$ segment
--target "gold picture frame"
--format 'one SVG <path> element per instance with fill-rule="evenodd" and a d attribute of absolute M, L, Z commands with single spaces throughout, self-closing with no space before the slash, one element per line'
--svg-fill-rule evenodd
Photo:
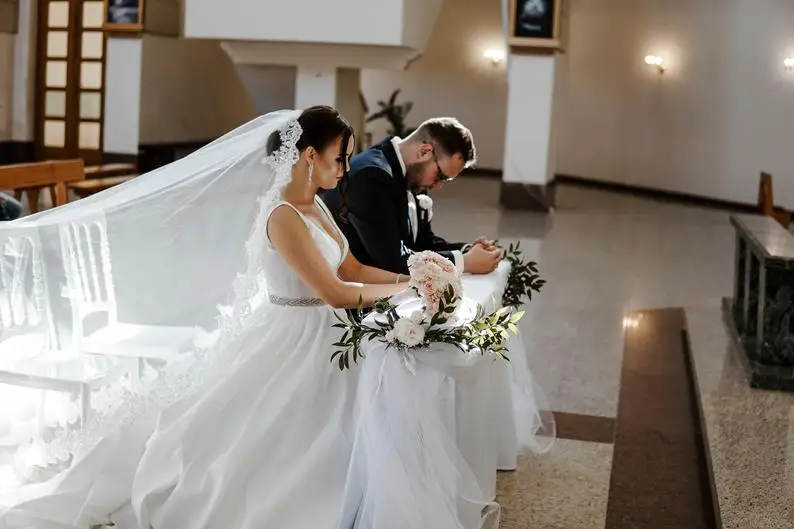
<path fill-rule="evenodd" d="M 104 0 L 104 18 L 103 29 L 108 32 L 133 33 L 142 33 L 144 25 L 145 0 Z"/>
<path fill-rule="evenodd" d="M 562 8 L 562 0 L 509 0 L 509 45 L 518 48 L 534 48 L 547 51 L 561 50 L 562 46 L 561 28 Z M 527 10 L 530 4 L 536 8 L 539 14 L 533 15 L 537 20 L 534 26 L 527 25 L 519 26 L 519 8 L 523 12 Z"/>

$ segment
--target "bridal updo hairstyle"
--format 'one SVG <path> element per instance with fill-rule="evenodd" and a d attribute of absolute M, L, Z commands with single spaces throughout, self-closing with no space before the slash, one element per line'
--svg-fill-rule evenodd
<path fill-rule="evenodd" d="M 333 107 L 322 105 L 308 107 L 300 115 L 297 120 L 302 129 L 302 133 L 296 145 L 300 154 L 307 148 L 311 147 L 320 155 L 337 140 L 341 138 L 339 156 L 343 162 L 343 176 L 338 184 L 340 193 L 344 202 L 345 190 L 348 181 L 349 165 L 347 158 L 347 149 L 349 141 L 354 135 L 354 130 L 347 120 Z M 269 156 L 281 147 L 282 143 L 279 131 L 274 131 L 267 140 L 266 151 Z M 344 219 L 346 211 L 344 203 L 339 213 L 340 217 Z"/>
<path fill-rule="evenodd" d="M 352 127 L 346 119 L 333 107 L 322 105 L 306 108 L 297 119 L 302 129 L 302 134 L 296 146 L 300 153 L 310 146 L 320 153 L 338 138 L 342 138 L 342 149 L 341 154 L 345 154 L 347 143 L 354 132 Z M 279 131 L 275 131 L 269 138 L 266 147 L 268 156 L 276 151 L 282 144 Z"/>

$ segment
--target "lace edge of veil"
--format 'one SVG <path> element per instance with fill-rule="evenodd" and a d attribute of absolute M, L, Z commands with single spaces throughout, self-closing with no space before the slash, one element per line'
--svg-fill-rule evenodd
<path fill-rule="evenodd" d="M 245 246 L 247 262 L 245 272 L 238 274 L 233 284 L 231 304 L 218 306 L 217 327 L 212 333 L 203 332 L 191 350 L 159 370 L 147 365 L 142 375 L 141 386 L 133 390 L 124 384 L 116 384 L 97 390 L 92 398 L 92 413 L 80 430 L 70 424 L 63 426 L 64 430 L 48 440 L 36 438 L 29 445 L 20 447 L 22 458 L 34 464 L 17 472 L 28 483 L 40 481 L 37 477 L 46 479 L 69 465 L 75 456 L 97 444 L 101 439 L 133 423 L 150 412 L 163 409 L 200 388 L 224 367 L 223 354 L 251 323 L 255 298 L 266 290 L 261 260 L 265 238 L 262 233 L 262 228 L 273 205 L 279 201 L 282 190 L 290 182 L 292 166 L 300 159 L 297 144 L 303 130 L 294 116 L 277 129 L 281 139 L 281 147 L 259 161 L 272 169 L 272 182 L 258 199 L 259 210 Z M 257 148 L 265 150 L 265 146 L 260 142 Z"/>

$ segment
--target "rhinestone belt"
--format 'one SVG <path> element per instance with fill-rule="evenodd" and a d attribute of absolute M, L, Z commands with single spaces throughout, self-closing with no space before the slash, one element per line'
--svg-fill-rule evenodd
<path fill-rule="evenodd" d="M 313 307 L 327 305 L 322 299 L 316 298 L 290 298 L 269 294 L 269 300 L 272 304 L 282 306 L 309 307 Z"/>

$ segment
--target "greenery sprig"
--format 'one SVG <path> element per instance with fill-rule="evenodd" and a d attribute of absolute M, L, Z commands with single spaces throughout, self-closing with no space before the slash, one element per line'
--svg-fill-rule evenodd
<path fill-rule="evenodd" d="M 516 308 L 523 306 L 526 301 L 531 301 L 534 292 L 538 294 L 547 281 L 540 277 L 536 261 L 524 261 L 520 247 L 520 242 L 509 244 L 508 248 L 499 245 L 498 241 L 493 244 L 503 250 L 504 257 L 511 265 L 511 269 L 502 299 L 502 306 Z"/>
<path fill-rule="evenodd" d="M 344 330 L 342 338 L 333 344 L 337 349 L 331 357 L 331 362 L 337 364 L 340 370 L 350 369 L 351 362 L 356 363 L 363 357 L 362 346 L 366 341 L 378 339 L 386 344 L 386 348 L 395 347 L 402 350 L 426 348 L 433 343 L 444 343 L 452 345 L 464 352 L 478 351 L 482 354 L 494 354 L 509 362 L 505 342 L 511 334 L 519 333 L 517 324 L 524 314 L 509 307 L 504 307 L 491 313 L 486 313 L 482 306 L 478 305 L 474 319 L 449 326 L 455 311 L 454 292 L 451 288 L 444 292 L 444 298 L 439 303 L 438 311 L 428 320 L 424 315 L 420 321 L 412 321 L 413 316 L 406 318 L 399 315 L 396 307 L 387 299 L 380 299 L 375 303 L 374 310 L 379 316 L 372 319 L 373 324 L 364 322 L 365 312 L 359 303 L 359 308 L 345 311 L 345 317 L 336 315 L 339 322 L 332 326 Z M 415 326 L 414 330 L 421 333 L 421 339 L 409 345 L 400 341 L 400 337 L 394 338 L 395 330 L 401 320 L 412 320 L 407 324 Z"/>

